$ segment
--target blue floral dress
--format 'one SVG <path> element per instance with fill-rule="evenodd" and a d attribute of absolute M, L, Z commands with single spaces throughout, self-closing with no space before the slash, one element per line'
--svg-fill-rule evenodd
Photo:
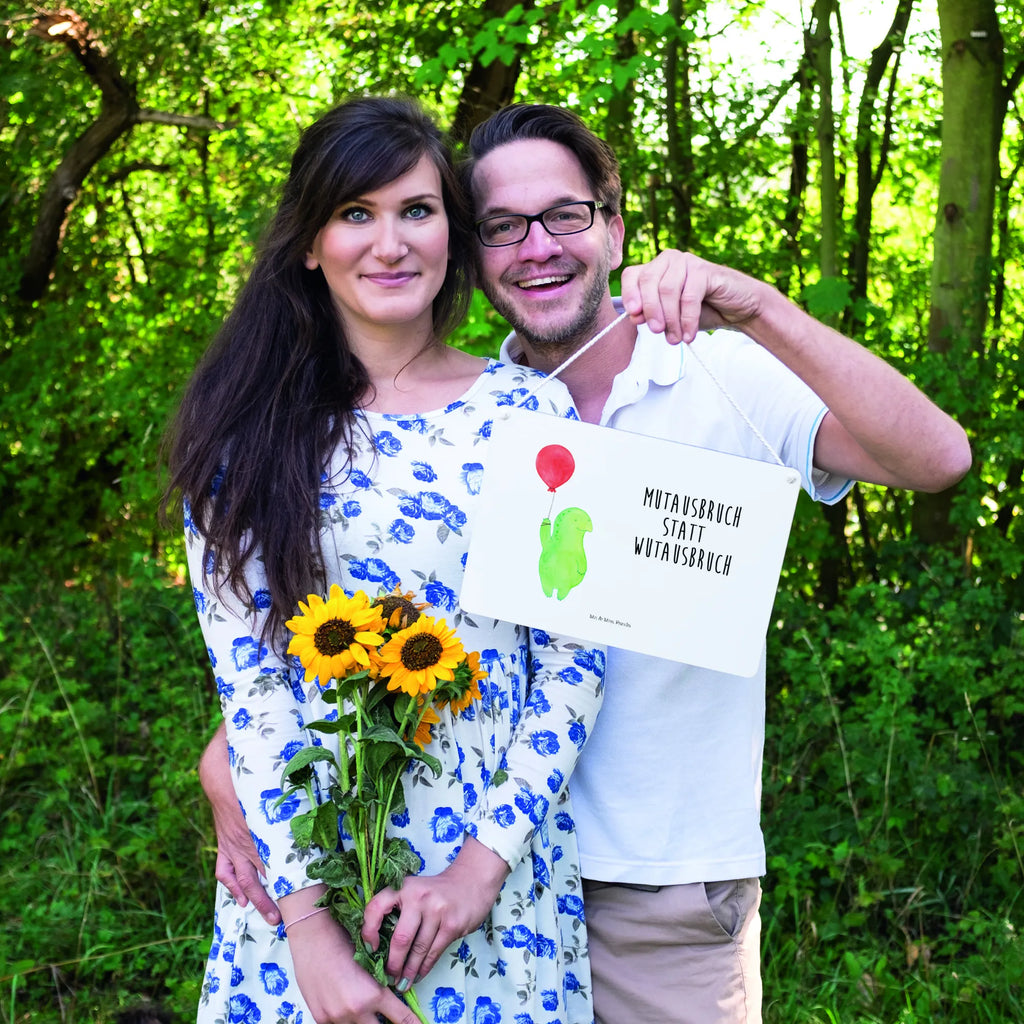
<path fill-rule="evenodd" d="M 586 939 L 574 824 L 566 783 L 599 709 L 604 668 L 604 650 L 501 621 L 479 621 L 461 610 L 458 599 L 493 418 L 520 401 L 546 412 L 575 418 L 568 394 L 558 382 L 545 384 L 543 398 L 529 396 L 538 379 L 531 371 L 491 362 L 463 398 L 436 412 L 413 415 L 362 414 L 350 471 L 339 457 L 323 483 L 320 498 L 323 548 L 330 582 L 374 596 L 397 585 L 435 606 L 427 612 L 444 618 L 489 672 L 480 702 L 455 720 L 446 708 L 428 749 L 444 766 L 440 777 L 418 764 L 404 776 L 407 810 L 392 819 L 392 833 L 406 837 L 431 875 L 448 866 L 468 833 L 504 858 L 512 868 L 491 915 L 478 930 L 453 945 L 415 990 L 426 1015 L 440 1024 L 589 1024 L 593 1021 Z M 196 603 L 217 681 L 227 728 L 234 785 L 267 873 L 266 889 L 278 897 L 310 884 L 304 868 L 317 855 L 294 845 L 288 819 L 306 807 L 298 796 L 279 804 L 282 765 L 304 744 L 337 742 L 337 738 L 305 731 L 303 724 L 332 714 L 295 659 L 283 659 L 258 640 L 269 598 L 256 569 L 250 577 L 253 602 L 246 608 L 225 589 L 216 595 L 203 566 L 204 541 L 186 514 L 186 538 Z M 315 1024 L 298 990 L 286 935 L 218 886 L 214 935 L 198 1015 L 201 1024 Z M 508 774 L 490 783 L 499 767 Z"/>

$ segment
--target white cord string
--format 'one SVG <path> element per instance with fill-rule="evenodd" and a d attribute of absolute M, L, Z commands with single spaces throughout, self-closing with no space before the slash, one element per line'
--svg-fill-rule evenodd
<path fill-rule="evenodd" d="M 519 405 L 522 405 L 531 398 L 536 396 L 537 392 L 547 383 L 558 376 L 564 370 L 587 351 L 599 340 L 609 333 L 612 329 L 625 320 L 629 314 L 624 312 L 611 322 L 603 329 L 569 357 L 559 366 L 542 379 Z"/>
<path fill-rule="evenodd" d="M 784 462 L 774 448 L 753 423 L 706 364 L 701 360 L 694 347 L 690 345 L 687 351 L 705 371 L 722 394 L 750 429 L 756 437 L 772 456 L 778 465 L 785 466 Z"/>
<path fill-rule="evenodd" d="M 692 344 L 687 347 L 687 352 L 701 367 L 736 412 L 778 464 L 784 466 L 784 462 L 774 448 L 745 413 L 717 377 L 698 355 Z M 615 327 L 626 319 L 629 314 L 624 312 L 615 319 L 555 369 L 541 379 L 519 404 L 522 408 L 550 381 L 556 377 Z"/>

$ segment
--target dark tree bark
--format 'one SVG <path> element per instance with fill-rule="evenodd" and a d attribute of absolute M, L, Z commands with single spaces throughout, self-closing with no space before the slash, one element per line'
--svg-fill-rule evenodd
<path fill-rule="evenodd" d="M 669 169 L 669 183 L 674 205 L 674 246 L 681 249 L 691 249 L 693 240 L 693 185 L 695 178 L 693 147 L 693 118 L 689 46 L 674 37 L 669 41 L 666 56 L 666 85 L 667 165 Z M 678 24 L 683 24 L 686 13 L 682 0 L 670 0 L 669 10 Z"/>
<path fill-rule="evenodd" d="M 513 101 L 517 81 L 521 66 L 521 58 L 518 54 L 509 65 L 497 58 L 485 66 L 476 58 L 465 78 L 450 130 L 450 136 L 457 147 L 467 143 L 474 127 L 485 120 L 492 114 Z M 535 0 L 486 0 L 482 8 L 486 20 L 506 15 L 517 2 L 521 3 L 524 10 L 533 8 Z"/>
<path fill-rule="evenodd" d="M 892 108 L 900 54 L 915 0 L 899 0 L 893 20 L 884 40 L 872 52 L 858 110 L 857 136 L 855 141 L 857 190 L 854 215 L 854 235 L 849 264 L 849 278 L 852 299 L 866 298 L 872 223 L 873 198 L 888 161 L 892 130 Z M 876 108 L 883 79 L 888 72 L 890 79 L 881 134 L 877 139 L 873 126 Z"/>
<path fill-rule="evenodd" d="M 633 103 L 635 95 L 634 82 L 630 80 L 609 99 L 605 127 L 605 139 L 616 153 L 624 152 L 625 147 L 632 144 L 633 137 Z M 616 59 L 625 65 L 637 55 L 636 39 L 633 32 L 627 32 L 618 37 L 616 45 Z M 616 0 L 616 21 L 622 23 L 632 14 L 636 7 L 636 0 Z"/>
<path fill-rule="evenodd" d="M 70 147 L 61 160 L 45 188 L 19 283 L 19 297 L 29 303 L 42 298 L 49 284 L 72 206 L 88 174 L 110 151 L 116 142 L 131 131 L 135 124 L 145 121 L 213 130 L 227 126 L 210 118 L 179 115 L 139 108 L 134 84 L 125 79 L 103 45 L 80 16 L 71 9 L 40 13 L 35 19 L 29 33 L 44 40 L 61 43 L 68 49 L 100 92 L 101 102 L 99 116 Z"/>

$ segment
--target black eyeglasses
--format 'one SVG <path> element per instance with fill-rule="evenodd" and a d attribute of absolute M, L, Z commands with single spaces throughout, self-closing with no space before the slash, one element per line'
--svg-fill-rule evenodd
<path fill-rule="evenodd" d="M 539 221 L 546 231 L 553 236 L 574 234 L 588 230 L 593 224 L 596 210 L 605 208 L 607 204 L 600 201 L 585 200 L 559 204 L 534 215 L 509 214 L 485 218 L 475 222 L 475 230 L 482 244 L 489 247 L 500 247 L 519 243 L 526 239 L 532 223 Z"/>

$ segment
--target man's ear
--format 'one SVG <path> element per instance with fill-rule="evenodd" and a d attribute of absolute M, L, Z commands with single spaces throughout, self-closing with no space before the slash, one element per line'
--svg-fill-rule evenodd
<path fill-rule="evenodd" d="M 621 214 L 616 214 L 608 220 L 609 250 L 611 261 L 610 269 L 615 270 L 621 266 L 623 259 L 624 227 L 624 222 Z"/>

